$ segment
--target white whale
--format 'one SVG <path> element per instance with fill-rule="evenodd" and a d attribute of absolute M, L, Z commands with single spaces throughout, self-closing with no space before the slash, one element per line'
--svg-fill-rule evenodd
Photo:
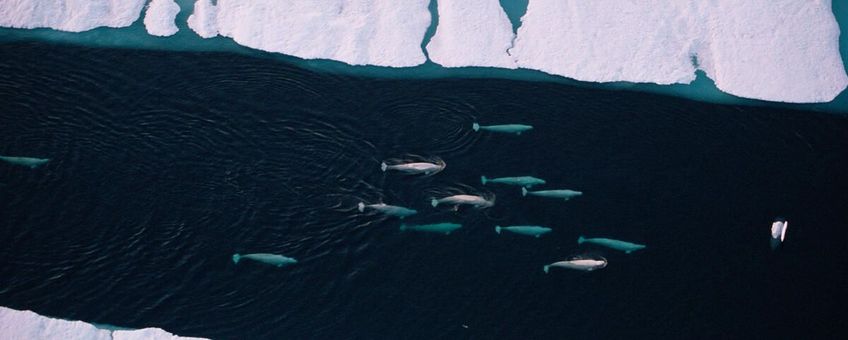
<path fill-rule="evenodd" d="M 784 241 L 786 232 L 788 228 L 788 221 L 782 218 L 778 218 L 771 224 L 771 245 L 773 249 L 780 245 Z"/>
<path fill-rule="evenodd" d="M 603 257 L 593 258 L 575 257 L 568 260 L 556 262 L 543 267 L 544 272 L 548 274 L 550 267 L 557 267 L 577 270 L 586 271 L 591 271 L 604 268 L 607 264 L 607 260 Z"/>
<path fill-rule="evenodd" d="M 445 162 L 440 161 L 436 163 L 424 162 L 417 162 L 405 163 L 390 165 L 384 162 L 381 163 L 381 170 L 384 172 L 391 170 L 397 171 L 409 174 L 418 174 L 431 175 L 442 171 L 446 166 Z"/>
<path fill-rule="evenodd" d="M 449 196 L 437 199 L 436 197 L 431 200 L 431 204 L 434 208 L 441 204 L 451 204 L 456 206 L 461 205 L 469 205 L 473 206 L 477 208 L 486 208 L 490 207 L 494 205 L 494 198 L 488 200 L 482 196 L 462 194 L 458 195 Z"/>
<path fill-rule="evenodd" d="M 386 215 L 398 217 L 402 219 L 408 216 L 415 215 L 418 211 L 404 207 L 399 206 L 389 205 L 382 203 L 370 204 L 366 205 L 364 202 L 360 202 L 357 207 L 360 212 L 364 212 L 366 208 L 371 209 L 377 211 Z"/>
<path fill-rule="evenodd" d="M 27 157 L 0 156 L 0 160 L 7 162 L 11 164 L 26 166 L 32 169 L 36 168 L 49 162 L 49 159 L 46 159 Z"/>

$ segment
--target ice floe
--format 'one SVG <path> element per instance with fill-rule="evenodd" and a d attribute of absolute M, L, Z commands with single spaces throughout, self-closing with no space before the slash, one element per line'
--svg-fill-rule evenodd
<path fill-rule="evenodd" d="M 80 321 L 73 321 L 58 319 L 42 316 L 31 311 L 20 311 L 0 306 L 0 338 L 7 340 L 27 340 L 31 339 L 52 340 L 101 340 L 162 339 L 168 339 L 173 340 L 184 339 L 188 340 L 201 338 L 180 337 L 158 328 L 148 328 L 136 330 L 111 330 L 98 328 L 93 325 Z"/>
<path fill-rule="evenodd" d="M 848 86 L 848 78 L 838 50 L 839 28 L 831 11 L 831 1 L 761 0 L 672 1 L 656 0 L 530 0 L 513 48 L 509 52 L 516 60 L 518 66 L 585 81 L 598 82 L 622 81 L 661 84 L 688 83 L 694 80 L 696 68 L 703 69 L 720 90 L 740 97 L 793 103 L 830 101 Z"/>
<path fill-rule="evenodd" d="M 848 80 L 838 46 L 839 28 L 832 12 L 830 0 L 805 1 L 789 0 L 747 0 L 743 1 L 723 0 L 715 2 L 706 15 L 707 28 L 703 49 L 699 50 L 699 59 L 701 66 L 720 90 L 740 97 L 796 103 L 830 101 L 847 87 Z"/>
<path fill-rule="evenodd" d="M 292 0 L 288 1 L 266 0 L 243 1 L 239 0 L 218 0 L 214 6 L 207 0 L 198 0 L 189 26 L 203 37 L 212 37 L 213 33 L 232 38 L 239 44 L 260 50 L 282 53 L 306 59 L 331 59 L 354 65 L 372 65 L 398 67 L 417 66 L 427 60 L 420 45 L 431 20 L 428 8 L 429 0 L 372 1 L 368 0 Z"/>
<path fill-rule="evenodd" d="M 18 28 L 50 28 L 63 31 L 80 32 L 103 26 L 116 28 L 129 26 L 138 19 L 146 0 L 0 0 L 0 26 Z"/>
<path fill-rule="evenodd" d="M 152 0 L 149 4 L 144 19 L 144 24 L 148 33 L 157 36 L 170 36 L 178 32 L 178 29 L 175 23 L 175 19 L 180 10 L 179 5 L 173 0 Z"/>
<path fill-rule="evenodd" d="M 670 84 L 686 84 L 694 81 L 697 69 L 703 70 L 721 91 L 740 97 L 794 103 L 830 102 L 848 86 L 848 79 L 839 50 L 839 28 L 828 0 L 531 0 L 516 34 L 498 0 L 437 0 L 438 28 L 426 47 L 430 60 L 445 67 L 471 66 L 531 69 L 588 82 L 620 82 Z M 421 44 L 431 23 L 430 0 L 373 1 L 369 0 L 196 0 L 187 25 L 202 38 L 225 36 L 246 47 L 309 59 L 328 59 L 355 65 L 406 67 L 418 66 L 427 60 Z M 125 27 L 137 20 L 147 0 L 0 0 L 0 27 L 47 28 L 77 32 L 104 26 Z M 178 31 L 174 21 L 180 7 L 172 0 L 151 0 L 143 22 L 151 35 L 168 36 Z"/>
<path fill-rule="evenodd" d="M 445 67 L 484 66 L 507 68 L 516 68 L 515 61 L 506 51 L 512 46 L 514 36 L 512 25 L 498 0 L 439 0 L 437 4 L 438 14 L 438 24 L 435 34 L 426 47 L 430 60 Z"/>

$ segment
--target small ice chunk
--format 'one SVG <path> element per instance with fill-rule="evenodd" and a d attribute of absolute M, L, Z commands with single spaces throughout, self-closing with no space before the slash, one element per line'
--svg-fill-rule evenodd
<path fill-rule="evenodd" d="M 439 0 L 437 4 L 439 21 L 435 34 L 426 47 L 430 59 L 434 62 L 446 67 L 481 66 L 508 68 L 516 68 L 515 61 L 506 51 L 511 47 L 515 36 L 512 30 L 512 25 L 505 13 L 498 0 Z"/>
<path fill-rule="evenodd" d="M 426 59 L 420 45 L 431 20 L 428 8 L 429 0 L 372 1 L 368 0 L 291 0 L 287 1 L 267 0 L 242 1 L 238 0 L 218 0 L 214 6 L 207 0 L 199 0 L 195 5 L 195 12 L 190 19 L 190 27 L 204 37 L 211 37 L 213 32 L 232 38 L 239 44 L 260 50 L 282 53 L 306 59 L 331 59 L 354 65 L 372 65 L 398 67 L 414 66 L 424 63 Z"/>
<path fill-rule="evenodd" d="M 175 23 L 176 17 L 180 10 L 179 5 L 173 0 L 152 0 L 148 6 L 145 16 L 144 22 L 147 32 L 152 35 L 159 36 L 170 36 L 178 32 L 178 29 Z"/>
<path fill-rule="evenodd" d="M 103 26 L 112 27 L 126 27 L 131 25 L 139 16 L 146 0 L 0 0 L 0 26 L 18 28 L 50 28 L 63 31 L 80 32 Z"/>
<path fill-rule="evenodd" d="M 211 38 L 218 35 L 217 23 L 216 22 L 217 10 L 216 6 L 212 4 L 211 0 L 199 0 L 195 2 L 193 13 L 187 18 L 188 26 L 200 36 L 203 38 Z"/>

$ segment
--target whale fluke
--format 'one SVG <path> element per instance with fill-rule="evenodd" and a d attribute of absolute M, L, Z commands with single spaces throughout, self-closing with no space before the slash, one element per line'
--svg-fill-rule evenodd
<path fill-rule="evenodd" d="M 579 236 L 577 241 L 578 245 L 584 243 L 585 241 L 585 237 L 581 235 L 582 236 Z"/>
<path fill-rule="evenodd" d="M 381 165 L 381 169 L 384 173 L 387 170 L 388 166 L 385 162 L 382 162 Z"/>
<path fill-rule="evenodd" d="M 234 262 L 236 265 L 240 261 L 241 255 L 237 253 L 232 256 L 233 263 Z"/>
<path fill-rule="evenodd" d="M 522 187 L 522 196 L 527 196 L 528 190 L 524 187 Z"/>
<path fill-rule="evenodd" d="M 486 184 L 488 180 L 486 177 L 487 176 L 481 176 L 481 182 L 483 185 L 487 185 Z"/>
<path fill-rule="evenodd" d="M 543 268 L 543 270 L 546 274 L 550 272 L 549 271 L 550 265 L 545 265 Z"/>
<path fill-rule="evenodd" d="M 359 202 L 357 207 L 360 212 L 364 212 L 365 206 L 366 205 L 362 202 Z"/>
<path fill-rule="evenodd" d="M 431 205 L 434 207 L 437 207 L 439 203 L 439 201 L 435 198 L 434 197 L 431 201 Z"/>
<path fill-rule="evenodd" d="M 500 234 L 501 232 L 501 227 L 499 226 L 495 226 L 495 229 L 496 233 Z"/>
<path fill-rule="evenodd" d="M 481 126 L 477 123 L 475 121 L 472 125 L 472 129 L 475 131 L 479 131 L 480 127 Z"/>

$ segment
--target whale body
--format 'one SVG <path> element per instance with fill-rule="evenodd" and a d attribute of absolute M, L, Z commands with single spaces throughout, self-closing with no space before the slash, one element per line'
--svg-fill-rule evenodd
<path fill-rule="evenodd" d="M 431 175 L 440 172 L 445 168 L 446 164 L 442 161 L 437 163 L 423 162 L 417 162 L 405 163 L 390 165 L 384 162 L 381 163 L 381 170 L 384 172 L 391 170 L 397 171 L 409 174 L 418 174 Z"/>
<path fill-rule="evenodd" d="M 583 192 L 564 189 L 560 190 L 550 190 L 532 191 L 528 191 L 526 188 L 522 188 L 522 196 L 527 196 L 527 195 L 544 197 L 555 198 L 559 198 L 563 199 L 567 201 L 575 197 L 581 196 Z"/>
<path fill-rule="evenodd" d="M 26 166 L 32 169 L 36 168 L 49 162 L 49 159 L 46 159 L 27 157 L 0 156 L 0 160 L 13 164 L 17 165 Z"/>
<path fill-rule="evenodd" d="M 495 125 L 483 126 L 475 122 L 472 125 L 472 129 L 475 131 L 483 130 L 486 131 L 502 133 L 514 133 L 518 135 L 525 131 L 533 130 L 533 126 L 520 124 L 511 124 Z"/>
<path fill-rule="evenodd" d="M 463 226 L 461 224 L 453 223 L 437 223 L 435 224 L 412 225 L 400 224 L 400 231 L 414 231 L 423 232 L 442 233 L 447 235 Z"/>
<path fill-rule="evenodd" d="M 782 218 L 778 218 L 771 224 L 771 248 L 775 249 L 784 241 L 785 237 L 786 230 L 788 229 L 788 221 Z"/>
<path fill-rule="evenodd" d="M 457 206 L 460 205 L 470 205 L 479 208 L 485 208 L 490 207 L 494 205 L 494 200 L 488 200 L 481 196 L 460 194 L 462 195 L 455 195 L 442 198 L 438 199 L 434 198 L 431 201 L 431 206 L 436 207 L 440 204 L 452 204 Z"/>
<path fill-rule="evenodd" d="M 605 238 L 586 238 L 581 235 L 578 239 L 578 244 L 589 243 L 595 244 L 607 247 L 613 249 L 617 250 L 622 251 L 628 254 L 634 251 L 646 248 L 646 246 L 644 245 L 623 241 Z"/>
<path fill-rule="evenodd" d="M 238 264 L 241 259 L 248 259 L 263 263 L 280 267 L 288 265 L 295 264 L 298 262 L 296 259 L 287 257 L 282 255 L 263 253 L 258 253 L 248 254 L 242 255 L 237 253 L 232 256 L 233 263 Z"/>
<path fill-rule="evenodd" d="M 539 226 L 534 226 L 530 225 L 528 226 L 506 226 L 508 227 L 495 226 L 495 230 L 499 235 L 503 231 L 507 231 L 523 235 L 534 236 L 538 238 L 542 235 L 552 232 L 552 229 L 547 227 Z"/>
<path fill-rule="evenodd" d="M 544 272 L 548 274 L 550 267 L 557 267 L 578 270 L 587 271 L 591 271 L 604 268 L 607 264 L 607 260 L 603 257 L 591 258 L 575 257 L 568 260 L 556 262 L 543 267 Z"/>
<path fill-rule="evenodd" d="M 399 206 L 389 205 L 383 203 L 371 204 L 367 205 L 363 202 L 358 203 L 358 209 L 360 212 L 364 212 L 366 208 L 374 210 L 387 215 L 392 216 L 398 217 L 402 219 L 408 216 L 416 214 L 417 212 L 416 210 L 403 207 Z"/>
<path fill-rule="evenodd" d="M 544 180 L 530 176 L 507 177 L 503 177 L 490 179 L 485 176 L 481 176 L 481 183 L 485 185 L 490 182 L 493 183 L 522 186 L 526 188 L 530 188 L 533 186 L 547 183 Z"/>

